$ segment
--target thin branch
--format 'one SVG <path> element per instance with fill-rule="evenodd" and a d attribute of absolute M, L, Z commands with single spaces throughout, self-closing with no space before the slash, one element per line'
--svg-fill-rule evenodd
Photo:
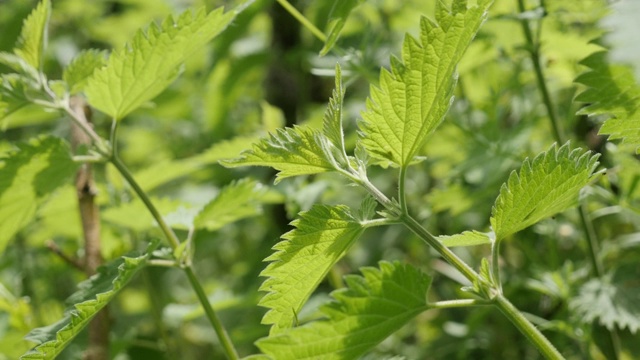
<path fill-rule="evenodd" d="M 72 267 L 80 271 L 84 272 L 84 267 L 80 260 L 65 253 L 53 240 L 50 239 L 45 242 L 45 246 L 66 263 Z"/>
<path fill-rule="evenodd" d="M 227 356 L 230 360 L 236 360 L 240 358 L 229 336 L 216 313 L 211 306 L 206 294 L 195 274 L 191 266 L 187 266 L 184 270 L 203 307 L 206 314 L 209 320 L 213 326 L 224 349 Z"/>
<path fill-rule="evenodd" d="M 550 119 L 554 134 L 555 139 L 562 145 L 564 137 L 559 121 L 555 109 L 552 104 L 540 61 L 540 55 L 539 51 L 540 45 L 539 43 L 535 43 L 529 22 L 525 17 L 521 21 L 523 31 L 527 44 L 531 60 L 535 71 L 537 84 Z M 524 0 L 518 0 L 518 8 L 521 13 L 525 12 Z"/>
<path fill-rule="evenodd" d="M 95 201 L 97 190 L 93 177 L 91 164 L 85 163 L 80 166 L 76 176 L 76 189 L 84 238 L 84 270 L 88 278 L 93 276 L 102 264 L 99 209 Z M 108 308 L 104 307 L 92 320 L 89 326 L 89 345 L 82 357 L 86 360 L 107 360 L 109 356 L 109 344 L 110 322 Z M 91 111 L 82 98 L 74 97 L 69 100 L 70 109 L 75 115 L 76 120 L 71 128 L 71 142 L 74 150 L 83 145 L 90 145 L 92 141 L 90 133 L 86 133 L 81 127 L 91 128 Z"/>
<path fill-rule="evenodd" d="M 277 0 L 278 3 L 283 7 L 295 18 L 305 27 L 317 38 L 324 43 L 327 39 L 323 32 L 321 31 L 313 24 L 302 14 L 292 5 L 286 0 Z"/>
<path fill-rule="evenodd" d="M 406 195 L 406 182 L 407 166 L 402 166 L 400 169 L 399 177 L 398 192 L 398 196 L 400 204 L 400 209 L 403 214 L 408 214 L 408 211 Z"/>
<path fill-rule="evenodd" d="M 501 293 L 494 298 L 495 302 L 494 303 L 502 312 L 525 336 L 528 340 L 532 342 L 541 353 L 548 359 L 560 360 L 565 358 L 561 354 L 547 338 L 511 303 Z"/>

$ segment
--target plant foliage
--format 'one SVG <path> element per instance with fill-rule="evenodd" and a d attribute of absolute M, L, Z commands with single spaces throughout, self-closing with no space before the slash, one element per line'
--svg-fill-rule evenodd
<path fill-rule="evenodd" d="M 411 265 L 398 263 L 380 262 L 379 268 L 367 267 L 361 268 L 362 276 L 350 275 L 345 277 L 347 288 L 338 290 L 332 293 L 335 301 L 324 306 L 321 311 L 328 319 L 318 320 L 257 342 L 258 347 L 273 359 L 291 360 L 306 359 L 354 359 L 364 354 L 401 327 L 418 314 L 428 309 L 426 295 L 432 279 Z"/>
<path fill-rule="evenodd" d="M 559 212 L 563 211 L 577 203 L 580 190 L 592 180 L 592 174 L 598 164 L 599 155 L 585 152 L 578 148 L 571 150 L 568 143 L 558 148 L 555 143 L 549 150 L 538 155 L 532 161 L 526 158 L 518 174 L 514 170 L 510 175 L 508 181 L 503 186 L 492 210 L 491 225 L 498 241 Z"/>
<path fill-rule="evenodd" d="M 17 56 L 21 57 L 24 61 L 35 69 L 40 69 L 44 50 L 47 40 L 47 25 L 51 11 L 51 4 L 49 0 L 42 0 L 32 12 L 25 20 L 22 29 L 18 43 L 14 51 Z"/>
<path fill-rule="evenodd" d="M 367 102 L 367 109 L 363 114 L 363 120 L 359 122 L 361 133 L 361 142 L 369 153 L 378 160 L 402 167 L 408 166 L 419 153 L 427 138 L 441 123 L 451 103 L 456 79 L 455 68 L 484 20 L 492 0 L 480 0 L 477 7 L 467 8 L 465 1 L 455 1 L 450 11 L 442 1 L 437 1 L 435 22 L 426 18 L 421 18 L 419 40 L 406 36 L 402 49 L 402 60 L 392 58 L 390 71 L 385 70 L 381 72 L 379 86 L 372 86 L 370 90 L 371 94 Z"/>
<path fill-rule="evenodd" d="M 17 144 L 18 149 L 7 154 L 4 158 L 0 158 L 0 205 L 0 252 L 2 252 L 14 235 L 33 220 L 38 207 L 54 190 L 68 181 L 77 169 L 77 164 L 71 159 L 69 146 L 59 138 L 51 137 L 41 137 L 32 140 L 28 143 Z"/>
<path fill-rule="evenodd" d="M 279 129 L 268 137 L 253 145 L 252 149 L 242 153 L 240 158 L 222 161 L 223 165 L 230 167 L 253 165 L 260 166 L 269 166 L 279 171 L 275 183 L 287 177 L 328 172 L 336 169 L 323 149 L 325 137 L 318 131 L 304 126 L 296 126 L 292 128 Z"/>
<path fill-rule="evenodd" d="M 637 153 L 640 153 L 640 87 L 636 81 L 632 70 L 628 66 L 609 64 L 606 51 L 602 51 L 592 54 L 580 63 L 587 66 L 590 70 L 577 78 L 576 81 L 589 87 L 575 99 L 589 104 L 583 108 L 577 113 L 588 115 L 608 115 L 612 117 L 607 119 L 599 130 L 600 134 L 609 135 L 609 139 L 620 139 L 624 142 L 637 146 Z"/>
<path fill-rule="evenodd" d="M 150 251 L 138 257 L 123 257 L 100 269 L 98 274 L 78 285 L 80 290 L 72 295 L 68 301 L 73 304 L 63 319 L 47 327 L 35 329 L 27 336 L 28 339 L 39 344 L 31 351 L 20 358 L 22 359 L 35 360 L 54 359 L 68 345 L 99 311 L 107 305 L 120 290 L 129 283 L 136 273 L 147 265 L 147 261 L 150 256 Z"/>
<path fill-rule="evenodd" d="M 265 191 L 261 184 L 248 179 L 243 180 L 233 183 L 223 188 L 217 196 L 202 209 L 194 219 L 194 226 L 197 228 L 205 228 L 210 231 L 214 231 L 226 225 L 244 218 L 258 215 L 261 213 L 260 200 Z"/>
<path fill-rule="evenodd" d="M 266 324 L 272 324 L 271 334 L 276 334 L 292 326 L 297 314 L 313 291 L 330 270 L 344 255 L 362 233 L 364 229 L 346 206 L 333 206 L 315 205 L 311 210 L 300 214 L 300 218 L 291 223 L 297 228 L 282 236 L 283 241 L 274 246 L 275 253 L 264 260 L 271 262 L 260 275 L 268 277 L 259 289 L 268 292 L 261 300 L 259 304 L 270 309 L 263 318 L 262 322 Z"/>
<path fill-rule="evenodd" d="M 608 274 L 602 278 L 589 280 L 580 288 L 578 296 L 572 299 L 570 305 L 582 322 L 589 323 L 593 321 L 597 321 L 608 329 L 623 329 L 628 328 L 631 333 L 635 334 L 640 328 L 640 306 L 637 300 L 640 296 L 640 287 L 635 282 L 640 272 L 635 264 L 621 267 L 614 273 Z"/>
<path fill-rule="evenodd" d="M 179 72 L 179 65 L 226 28 L 234 18 L 235 12 L 224 13 L 223 9 L 219 8 L 207 14 L 203 7 L 193 14 L 191 10 L 186 11 L 176 19 L 170 16 L 165 19 L 160 26 L 152 23 L 147 32 L 138 31 L 133 39 L 126 47 L 112 53 L 105 66 L 97 69 L 89 79 L 85 88 L 85 92 L 91 105 L 119 121 L 142 104 L 154 98 L 169 86 L 175 79 Z"/>

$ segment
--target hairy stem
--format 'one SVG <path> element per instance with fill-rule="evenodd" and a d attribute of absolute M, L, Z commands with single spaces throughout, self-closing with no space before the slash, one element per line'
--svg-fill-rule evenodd
<path fill-rule="evenodd" d="M 429 306 L 431 308 L 442 309 L 455 308 L 475 306 L 483 306 L 492 305 L 494 304 L 490 301 L 475 299 L 460 299 L 458 300 L 453 300 L 439 301 L 434 303 L 430 303 Z"/>
<path fill-rule="evenodd" d="M 416 220 L 408 214 L 404 214 L 400 216 L 400 221 L 420 238 L 439 253 L 447 262 L 453 266 L 468 279 L 469 279 L 472 283 L 480 277 L 475 271 L 452 251 L 444 245 L 433 235 L 427 230 Z"/>
<path fill-rule="evenodd" d="M 111 162 L 117 169 L 141 200 L 158 224 L 161 230 L 169 242 L 170 246 L 174 249 L 179 246 L 180 242 L 177 236 L 171 227 L 166 222 L 146 193 L 139 185 L 123 162 L 117 156 L 111 157 Z"/>
<path fill-rule="evenodd" d="M 550 97 L 540 60 L 540 44 L 534 41 L 528 19 L 522 19 L 521 23 L 534 68 L 537 84 L 540 92 L 548 115 L 553 128 L 554 136 L 557 143 L 562 144 L 566 141 L 557 117 L 555 107 Z M 578 208 L 581 224 L 587 240 L 588 254 L 595 275 L 599 278 L 603 275 L 603 266 L 598 256 L 599 252 L 599 242 L 592 223 L 588 220 L 588 210 L 585 204 L 581 204 Z M 613 330 L 607 330 L 609 334 L 609 342 L 615 358 L 619 358 L 620 350 L 620 343 L 618 333 L 614 328 Z M 524 0 L 518 0 L 518 8 L 521 13 L 525 12 Z M 544 1 L 540 4 L 544 9 Z M 538 29 L 540 33 L 540 25 Z"/>
<path fill-rule="evenodd" d="M 408 214 L 407 202 L 406 195 L 406 182 L 407 166 L 402 166 L 399 173 L 398 196 L 401 210 L 403 214 Z"/>
<path fill-rule="evenodd" d="M 340 172 L 353 181 L 362 186 L 392 213 L 399 213 L 397 220 L 402 223 L 426 243 L 434 249 L 450 264 L 472 283 L 480 282 L 480 275 L 420 224 L 417 220 L 405 212 L 400 212 L 397 205 L 389 199 L 364 177 L 359 177 L 346 171 Z M 516 308 L 503 296 L 500 290 L 498 290 L 490 303 L 498 307 L 513 324 L 530 340 L 543 355 L 550 359 L 564 359 L 561 355 L 543 334 Z M 476 305 L 482 305 L 486 302 L 482 300 L 475 302 L 471 300 L 456 300 L 452 302 L 445 302 L 435 303 L 436 307 L 444 308 L 449 307 L 460 307 Z M 496 264 L 499 253 L 494 253 Z"/>
<path fill-rule="evenodd" d="M 527 19 L 522 19 L 521 23 L 532 63 L 534 68 L 537 84 L 544 103 L 547 109 L 548 115 L 550 119 L 555 139 L 562 144 L 562 140 L 564 137 L 555 109 L 551 104 L 552 103 L 543 73 L 542 66 L 540 60 L 540 44 L 534 41 L 533 35 Z M 518 8 L 521 13 L 525 12 L 524 0 L 518 0 Z"/>
<path fill-rule="evenodd" d="M 322 42 L 326 42 L 327 39 L 323 32 L 321 31 L 313 24 L 302 14 L 292 5 L 286 0 L 277 0 L 278 3 L 284 8 L 305 27 L 317 38 Z"/>
<path fill-rule="evenodd" d="M 209 320 L 217 333 L 219 340 L 224 349 L 227 356 L 230 360 L 235 360 L 239 359 L 239 355 L 235 349 L 229 336 L 213 308 L 212 307 L 202 286 L 195 274 L 191 266 L 186 266 L 184 270 L 197 296 L 200 301 Z"/>
<path fill-rule="evenodd" d="M 533 343 L 540 352 L 548 359 L 565 359 L 560 353 L 542 333 L 506 298 L 501 293 L 494 298 L 494 303 L 501 311 L 522 333 L 529 341 Z"/>
<path fill-rule="evenodd" d="M 493 241 L 491 245 L 491 273 L 493 277 L 493 281 L 498 288 L 499 293 L 502 293 L 502 287 L 500 271 L 499 257 L 500 257 L 500 245 L 498 241 Z"/>
<path fill-rule="evenodd" d="M 233 345 L 229 336 L 211 305 L 201 284 L 196 276 L 190 263 L 182 265 L 184 270 L 192 287 L 195 291 L 208 319 L 214 328 L 220 342 L 223 347 L 228 358 L 232 360 L 238 359 L 239 357 Z M 139 185 L 133 177 L 131 173 L 117 156 L 112 156 L 111 161 L 133 189 L 143 202 L 156 221 L 168 240 L 171 246 L 174 250 L 181 244 L 172 228 L 166 222 L 145 192 Z"/>

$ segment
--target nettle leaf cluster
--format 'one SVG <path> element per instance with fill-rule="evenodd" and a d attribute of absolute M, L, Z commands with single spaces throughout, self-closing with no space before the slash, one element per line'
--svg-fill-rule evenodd
<path fill-rule="evenodd" d="M 340 64 L 335 66 L 335 87 L 319 127 L 300 125 L 277 129 L 266 137 L 242 136 L 212 145 L 207 151 L 191 158 L 158 163 L 134 175 L 118 156 L 118 126 L 133 112 L 163 93 L 181 74 L 183 63 L 223 32 L 252 4 L 251 0 L 232 10 L 190 10 L 138 31 L 128 44 L 110 53 L 91 49 L 82 51 L 64 68 L 61 80 L 50 80 L 42 69 L 52 2 L 43 0 L 27 18 L 13 52 L 0 52 L 0 62 L 13 71 L 1 75 L 0 116 L 5 117 L 28 105 L 58 112 L 72 121 L 90 140 L 79 150 L 56 136 L 41 136 L 17 145 L 0 156 L 0 251 L 28 225 L 42 205 L 88 163 L 107 164 L 118 172 L 138 199 L 105 210 L 103 219 L 134 231 L 155 232 L 164 236 L 166 248 L 154 240 L 143 250 L 115 259 L 79 287 L 78 292 L 69 298 L 69 308 L 58 322 L 32 331 L 27 338 L 39 344 L 21 358 L 26 359 L 52 359 L 59 355 L 101 310 L 143 269 L 154 264 L 183 270 L 227 357 L 240 358 L 193 268 L 194 252 L 193 233 L 197 230 L 215 232 L 232 223 L 263 214 L 263 205 L 282 201 L 256 179 L 244 178 L 231 182 L 205 203 L 184 210 L 179 202 L 153 197 L 148 192 L 194 171 L 219 162 L 226 167 L 264 166 L 277 170 L 275 182 L 294 177 L 332 173 L 364 195 L 359 208 L 318 203 L 299 213 L 266 260 L 258 305 L 267 309 L 261 323 L 270 327 L 268 333 L 254 343 L 261 353 L 249 357 L 271 359 L 354 359 L 363 356 L 427 310 L 491 305 L 499 310 L 546 358 L 563 358 L 535 324 L 512 304 L 503 289 L 500 246 L 526 229 L 578 205 L 586 187 L 597 181 L 600 155 L 560 140 L 523 162 L 496 191 L 487 229 L 467 229 L 456 234 L 432 235 L 408 199 L 422 194 L 408 193 L 407 179 L 430 154 L 426 149 L 450 112 L 458 82 L 458 66 L 489 15 L 493 0 L 477 0 L 470 6 L 466 0 L 436 1 L 433 18 L 421 17 L 417 36 L 405 36 L 399 57 L 391 56 L 389 68 L 381 69 L 378 82 L 371 85 L 365 108 L 356 120 L 344 107 L 346 89 Z M 345 275 L 344 286 L 333 291 L 329 301 L 320 306 L 315 319 L 301 324 L 298 316 L 325 278 L 350 251 L 369 228 L 403 227 L 444 259 L 465 281 L 456 299 L 430 302 L 433 278 L 424 265 L 409 261 L 382 261 L 359 269 L 360 275 Z M 582 61 L 590 69 L 575 81 L 588 87 L 575 99 L 588 104 L 578 114 L 608 116 L 599 132 L 639 148 L 638 116 L 639 90 L 628 68 L 609 64 L 603 51 Z M 567 307 L 585 322 L 598 322 L 611 331 L 627 328 L 633 334 L 640 328 L 640 312 L 634 300 L 639 293 L 625 266 L 587 280 Z M 323 41 L 322 56 L 335 50 L 348 16 L 361 2 L 336 1 L 329 14 L 325 33 L 315 34 Z M 80 99 L 112 120 L 109 138 L 102 138 L 72 105 Z M 486 246 L 489 255 L 478 260 L 479 266 L 467 263 L 452 247 Z M 371 172 L 386 172 L 397 184 L 397 193 L 387 195 L 370 179 Z M 357 134 L 346 133 L 346 122 L 357 124 Z M 518 19 L 527 27 L 532 14 L 521 13 Z M 530 43 L 535 64 L 538 49 Z M 286 8 L 295 16 L 302 16 L 293 8 Z"/>
<path fill-rule="evenodd" d="M 435 21 L 422 18 L 418 40 L 408 35 L 403 43 L 401 60 L 392 56 L 390 70 L 382 69 L 379 84 L 372 86 L 366 109 L 358 123 L 359 135 L 353 156 L 347 153 L 344 140 L 342 103 L 344 96 L 340 67 L 336 67 L 336 87 L 324 117 L 322 130 L 299 126 L 282 130 L 259 142 L 237 159 L 222 162 L 227 166 L 255 165 L 272 167 L 278 171 L 278 180 L 291 176 L 335 172 L 364 189 L 384 208 L 371 218 L 357 218 L 356 211 L 343 205 L 316 205 L 292 223 L 296 229 L 283 236 L 283 241 L 274 247 L 275 253 L 267 259 L 270 263 L 261 275 L 267 277 L 260 290 L 268 292 L 259 304 L 269 309 L 262 322 L 271 325 L 270 337 L 257 342 L 258 348 L 275 359 L 332 358 L 339 359 L 356 358 L 372 348 L 418 314 L 436 305 L 425 301 L 430 281 L 419 269 L 409 264 L 403 264 L 406 277 L 422 277 L 424 282 L 404 283 L 392 274 L 384 280 L 369 275 L 371 270 L 365 268 L 365 278 L 349 278 L 346 289 L 333 292 L 334 301 L 322 310 L 326 318 L 297 327 L 297 314 L 319 283 L 348 250 L 367 227 L 402 223 L 439 252 L 474 285 L 469 289 L 481 302 L 494 303 L 507 314 L 510 306 L 501 292 L 497 251 L 502 240 L 525 228 L 576 205 L 581 189 L 594 179 L 598 156 L 578 148 L 572 149 L 569 143 L 559 146 L 555 145 L 532 160 L 525 160 L 520 171 L 514 171 L 500 191 L 491 216 L 492 233 L 472 231 L 450 236 L 434 237 L 414 219 L 408 209 L 404 182 L 409 167 L 420 161 L 425 143 L 443 121 L 453 99 L 453 90 L 457 79 L 456 66 L 486 17 L 492 1 L 482 1 L 469 9 L 464 1 L 454 1 L 452 8 L 437 2 Z M 488 261 L 483 261 L 483 267 L 478 274 L 446 247 L 467 246 L 489 244 L 495 249 L 491 269 Z M 398 169 L 398 196 L 390 199 L 374 186 L 367 177 L 367 168 L 373 164 Z M 376 274 L 385 274 L 401 266 L 383 263 Z M 550 347 L 545 356 L 558 356 L 557 351 Z M 389 297 L 403 294 L 394 301 Z M 385 291 L 385 286 L 396 289 Z"/>

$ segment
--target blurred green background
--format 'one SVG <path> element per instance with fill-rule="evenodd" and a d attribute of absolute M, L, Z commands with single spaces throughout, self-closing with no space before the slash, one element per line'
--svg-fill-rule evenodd
<path fill-rule="evenodd" d="M 179 225 L 232 181 L 250 176 L 269 188 L 259 215 L 213 231 L 195 233 L 196 269 L 242 356 L 258 352 L 252 342 L 268 333 L 268 327 L 259 323 L 265 310 L 257 306 L 263 261 L 299 211 L 307 210 L 315 203 L 358 205 L 365 192 L 348 186 L 335 174 L 289 179 L 273 186 L 274 172 L 264 168 L 224 169 L 216 160 L 235 156 L 261 136 L 280 127 L 301 124 L 321 127 L 322 115 L 334 85 L 333 68 L 340 62 L 346 82 L 345 125 L 348 146 L 355 146 L 356 123 L 368 93 L 392 54 L 398 56 L 404 33 L 416 34 L 420 15 L 431 15 L 435 0 L 366 0 L 352 11 L 335 50 L 322 58 L 317 54 L 323 46 L 274 0 L 256 0 L 221 36 L 185 64 L 182 76 L 164 93 L 123 120 L 120 131 L 121 156 L 183 238 L 187 232 Z M 607 270 L 621 272 L 638 282 L 640 253 L 640 167 L 631 147 L 608 143 L 596 134 L 600 119 L 574 115 L 583 104 L 573 101 L 580 89 L 572 80 L 586 69 L 577 62 L 601 48 L 592 41 L 613 47 L 612 59 L 634 65 L 640 75 L 639 6 L 635 1 L 545 0 L 546 16 L 539 19 L 538 1 L 527 1 L 528 13 L 518 14 L 516 0 L 496 0 L 488 19 L 460 65 L 456 99 L 444 124 L 426 144 L 427 160 L 410 169 L 408 180 L 409 207 L 433 234 L 452 234 L 471 229 L 488 231 L 491 206 L 508 174 L 526 158 L 548 148 L 554 141 L 546 112 L 539 95 L 519 20 L 522 16 L 543 21 L 539 32 L 545 75 L 564 130 L 574 144 L 604 153 L 600 163 L 611 170 L 584 193 L 602 246 L 601 256 Z M 572 359 L 604 358 L 598 347 L 604 328 L 583 322 L 568 306 L 589 279 L 586 247 L 576 212 L 572 210 L 520 232 L 503 245 L 505 294 L 536 323 L 563 353 Z M 30 329 L 56 322 L 63 314 L 66 299 L 85 276 L 62 261 L 45 245 L 52 240 L 64 253 L 82 256 L 82 235 L 73 182 L 38 207 L 36 219 L 14 239 L 0 257 L 0 359 L 15 359 L 33 345 L 21 339 Z M 147 269 L 111 303 L 111 354 L 114 359 L 184 359 L 223 358 L 213 332 L 181 270 L 154 267 Z M 381 344 L 367 359 L 388 359 L 395 355 L 409 359 L 536 359 L 540 356 L 506 319 L 493 308 L 430 310 Z M 60 78 L 62 69 L 82 48 L 120 49 L 137 30 L 190 7 L 234 7 L 241 1 L 137 0 L 110 1 L 55 0 L 53 6 L 45 71 L 53 79 Z M 435 275 L 430 300 L 462 298 L 459 275 L 406 229 L 396 226 L 369 229 L 311 298 L 299 317 L 300 323 L 317 317 L 316 309 L 341 282 L 340 277 L 383 259 L 408 261 Z M 102 253 L 107 262 L 162 236 L 117 172 L 109 166 L 96 166 L 102 222 Z M 0 154 L 13 149 L 16 143 L 47 132 L 68 139 L 69 121 L 29 106 L 0 121 Z M 0 0 L 0 51 L 11 51 L 24 19 L 36 4 L 32 1 Z M 291 1 L 322 30 L 335 1 Z M 397 189 L 395 170 L 372 168 L 371 180 L 389 195 Z M 625 358 L 640 354 L 638 335 L 620 330 Z M 476 268 L 489 247 L 455 249 L 458 254 Z M 59 359 L 79 359 L 87 342 L 86 335 L 80 335 Z M 93 119 L 98 132 L 107 137 L 111 120 L 96 112 Z"/>

